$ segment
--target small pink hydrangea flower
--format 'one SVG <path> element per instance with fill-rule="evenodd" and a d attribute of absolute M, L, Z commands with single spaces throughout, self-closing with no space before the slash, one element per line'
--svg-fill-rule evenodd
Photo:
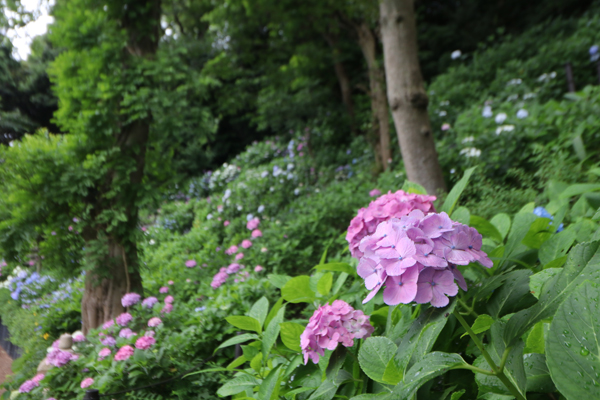
<path fill-rule="evenodd" d="M 143 336 L 136 340 L 135 347 L 138 349 L 144 350 L 148 349 L 153 345 L 157 342 L 156 341 L 153 337 L 147 336 Z"/>
<path fill-rule="evenodd" d="M 230 255 L 231 255 L 235 254 L 238 250 L 238 246 L 233 245 L 226 250 L 225 249 L 225 254 Z"/>
<path fill-rule="evenodd" d="M 161 315 L 163 313 L 170 313 L 172 311 L 173 307 L 173 305 L 167 302 L 161 311 Z"/>
<path fill-rule="evenodd" d="M 219 287 L 227 281 L 228 275 L 226 271 L 227 268 L 224 267 L 220 269 L 220 270 L 213 278 L 211 285 L 212 288 L 215 289 Z"/>
<path fill-rule="evenodd" d="M 243 259 L 244 255 L 243 253 L 239 253 L 235 256 L 235 260 L 239 260 Z"/>
<path fill-rule="evenodd" d="M 251 236 L 254 238 L 262 237 L 263 235 L 261 231 L 262 230 L 256 229 L 252 231 Z"/>
<path fill-rule="evenodd" d="M 226 227 L 230 225 L 230 221 L 226 220 L 227 221 L 224 221 L 223 225 Z"/>
<path fill-rule="evenodd" d="M 325 349 L 334 350 L 340 342 L 346 347 L 352 347 L 355 339 L 367 338 L 373 333 L 374 329 L 369 322 L 369 317 L 364 315 L 362 311 L 353 309 L 349 304 L 342 300 L 336 300 L 330 305 L 327 304 L 318 308 L 310 319 L 308 324 L 300 339 L 302 351 L 304 355 L 304 363 L 306 364 L 309 358 L 316 364 L 323 355 Z"/>
<path fill-rule="evenodd" d="M 248 221 L 246 226 L 248 230 L 254 230 L 258 227 L 260 223 L 260 219 L 255 217 L 249 221 Z"/>
<path fill-rule="evenodd" d="M 99 360 L 102 360 L 107 357 L 111 355 L 112 352 L 111 351 L 109 348 L 104 348 L 99 351 L 98 356 Z"/>
<path fill-rule="evenodd" d="M 133 320 L 133 316 L 129 313 L 126 312 L 119 315 L 116 319 L 117 324 L 121 326 L 125 326 L 130 322 Z"/>
<path fill-rule="evenodd" d="M 114 358 L 117 361 L 123 361 L 128 359 L 134 354 L 134 350 L 132 346 L 128 345 L 125 345 L 118 350 Z"/>
<path fill-rule="evenodd" d="M 18 393 L 28 393 L 36 387 L 40 386 L 39 385 L 39 383 L 32 380 L 27 380 L 21 385 L 18 391 L 20 392 Z"/>
<path fill-rule="evenodd" d="M 100 341 L 103 345 L 108 346 L 115 346 L 116 344 L 116 340 L 111 336 L 107 336 L 102 338 L 101 337 Z"/>
<path fill-rule="evenodd" d="M 255 273 L 256 272 L 260 272 L 264 270 L 264 268 L 262 266 L 258 265 L 254 268 Z"/>
<path fill-rule="evenodd" d="M 161 319 L 157 317 L 152 317 L 148 322 L 148 326 L 151 327 L 156 327 L 162 323 Z"/>
<path fill-rule="evenodd" d="M 39 382 L 46 376 L 42 373 L 41 373 L 39 374 L 38 374 L 32 378 L 32 381 L 38 383 L 39 385 Z"/>
<path fill-rule="evenodd" d="M 250 240 L 246 239 L 242 241 L 241 246 L 246 249 L 250 248 L 252 246 L 252 242 Z"/>
<path fill-rule="evenodd" d="M 85 388 L 89 387 L 94 383 L 94 379 L 90 377 L 86 378 L 81 382 L 81 388 Z"/>
<path fill-rule="evenodd" d="M 128 293 L 123 296 L 121 301 L 123 306 L 124 307 L 128 307 L 132 306 L 136 304 L 141 300 L 141 296 L 137 293 Z"/>
<path fill-rule="evenodd" d="M 111 320 L 106 321 L 102 326 L 102 328 L 106 330 L 107 329 L 108 329 L 114 325 L 114 320 L 111 319 Z"/>
<path fill-rule="evenodd" d="M 192 259 L 185 261 L 185 266 L 189 268 L 193 268 L 194 267 L 197 265 L 196 261 Z"/>
<path fill-rule="evenodd" d="M 86 339 L 82 332 L 77 332 L 72 335 L 73 342 L 79 343 L 85 341 Z"/>
<path fill-rule="evenodd" d="M 123 328 L 119 333 L 119 337 L 130 339 L 129 338 L 136 335 L 138 333 L 133 332 L 130 328 Z"/>
<path fill-rule="evenodd" d="M 168 293 L 168 287 L 163 287 L 165 286 L 161 287 L 159 290 L 159 293 L 163 294 Z"/>
<path fill-rule="evenodd" d="M 381 195 L 381 191 L 378 189 L 374 189 L 370 191 L 369 194 L 370 197 L 375 197 Z"/>
<path fill-rule="evenodd" d="M 240 264 L 236 263 L 232 263 L 227 267 L 226 272 L 228 274 L 233 274 L 239 271 L 242 267 Z"/>
<path fill-rule="evenodd" d="M 168 283 L 168 285 L 173 285 L 174 283 L 174 281 L 173 280 L 169 280 Z"/>
<path fill-rule="evenodd" d="M 158 304 L 158 299 L 155 297 L 152 296 L 147 298 L 142 301 L 142 306 L 146 308 L 152 308 L 157 302 Z"/>
<path fill-rule="evenodd" d="M 450 127 L 451 127 L 449 123 L 444 123 L 443 125 L 442 123 L 441 129 L 442 131 L 446 131 L 450 129 Z"/>

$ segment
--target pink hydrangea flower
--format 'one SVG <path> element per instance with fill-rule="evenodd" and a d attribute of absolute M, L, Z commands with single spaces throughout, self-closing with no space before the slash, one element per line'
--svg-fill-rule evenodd
<path fill-rule="evenodd" d="M 82 332 L 78 332 L 72 335 L 73 342 L 79 343 L 85 341 L 86 339 Z"/>
<path fill-rule="evenodd" d="M 168 293 L 168 287 L 163 287 L 165 286 L 161 287 L 159 290 L 159 293 L 163 294 Z"/>
<path fill-rule="evenodd" d="M 115 346 L 116 344 L 116 340 L 111 336 L 107 336 L 102 338 L 101 337 L 100 341 L 103 345 L 108 346 Z"/>
<path fill-rule="evenodd" d="M 378 189 L 374 189 L 370 191 L 369 194 L 370 197 L 375 197 L 381 195 L 381 191 Z"/>
<path fill-rule="evenodd" d="M 116 319 L 117 324 L 121 326 L 125 326 L 130 322 L 134 319 L 133 318 L 131 314 L 126 312 L 119 315 Z"/>
<path fill-rule="evenodd" d="M 164 301 L 165 304 L 171 304 L 175 301 L 174 300 L 173 296 L 170 295 L 166 297 Z"/>
<path fill-rule="evenodd" d="M 254 238 L 262 237 L 263 235 L 261 231 L 262 230 L 256 229 L 252 231 L 251 236 Z"/>
<path fill-rule="evenodd" d="M 239 260 L 243 259 L 244 255 L 243 253 L 239 253 L 235 256 L 235 260 Z"/>
<path fill-rule="evenodd" d="M 226 272 L 228 274 L 233 274 L 239 271 L 242 267 L 240 264 L 236 263 L 232 263 L 227 267 Z"/>
<path fill-rule="evenodd" d="M 264 270 L 264 268 L 262 266 L 258 265 L 254 268 L 255 273 L 256 272 L 260 272 Z"/>
<path fill-rule="evenodd" d="M 252 242 L 250 240 L 246 239 L 242 241 L 241 246 L 246 249 L 250 248 L 252 246 Z"/>
<path fill-rule="evenodd" d="M 442 124 L 441 129 L 442 131 L 446 131 L 450 129 L 451 125 L 447 123 L 443 123 L 445 124 Z"/>
<path fill-rule="evenodd" d="M 143 336 L 136 340 L 135 347 L 138 349 L 144 350 L 148 349 L 153 345 L 157 342 L 156 341 L 153 337 L 147 336 Z"/>
<path fill-rule="evenodd" d="M 167 285 L 173 285 L 174 283 L 174 281 L 173 280 L 169 280 L 167 283 L 169 284 Z"/>
<path fill-rule="evenodd" d="M 36 387 L 40 386 L 39 385 L 39 383 L 32 380 L 27 380 L 21 385 L 18 391 L 20 392 L 18 393 L 28 393 Z"/>
<path fill-rule="evenodd" d="M 448 296 L 455 296 L 458 292 L 456 281 L 463 290 L 467 290 L 466 281 L 456 266 L 465 265 L 476 261 L 489 268 L 494 264 L 481 249 L 482 237 L 475 229 L 451 220 L 446 213 L 432 213 L 425 215 L 421 210 L 415 209 L 408 214 L 399 218 L 393 218 L 380 222 L 373 233 L 364 237 L 356 250 L 362 254 L 357 270 L 358 275 L 365 279 L 365 287 L 371 291 L 362 303 L 369 301 L 384 286 L 383 299 L 387 305 L 407 304 L 413 301 L 420 303 L 430 303 L 435 307 L 445 307 L 449 302 Z"/>
<path fill-rule="evenodd" d="M 168 303 L 167 302 L 161 311 L 161 315 L 163 313 L 170 313 L 172 311 L 173 307 L 173 305 Z"/>
<path fill-rule="evenodd" d="M 233 245 L 226 250 L 225 249 L 225 254 L 230 255 L 231 255 L 235 254 L 238 250 L 238 246 Z"/>
<path fill-rule="evenodd" d="M 128 345 L 125 345 L 118 350 L 114 358 L 117 361 L 123 361 L 128 359 L 134 354 L 134 350 L 132 346 Z"/>
<path fill-rule="evenodd" d="M 246 226 L 248 230 L 254 230 L 258 227 L 260 223 L 260 219 L 255 217 L 249 221 L 248 221 Z"/>
<path fill-rule="evenodd" d="M 108 348 L 104 348 L 99 351 L 98 356 L 99 360 L 102 360 L 107 357 L 111 355 L 112 351 Z"/>
<path fill-rule="evenodd" d="M 94 383 L 94 379 L 89 377 L 83 380 L 80 385 L 82 387 L 80 388 L 85 388 L 89 387 Z"/>
<path fill-rule="evenodd" d="M 149 337 L 153 337 L 155 336 L 155 332 L 151 330 L 145 332 L 144 336 Z"/>
<path fill-rule="evenodd" d="M 161 319 L 157 317 L 152 317 L 148 322 L 148 326 L 151 327 L 156 327 L 162 323 Z"/>
<path fill-rule="evenodd" d="M 124 307 L 128 307 L 132 306 L 136 304 L 141 300 L 141 296 L 137 293 L 128 293 L 123 296 L 121 301 L 123 306 Z"/>
<path fill-rule="evenodd" d="M 57 348 L 55 348 L 49 352 L 46 359 L 49 364 L 57 367 L 61 367 L 65 365 L 72 360 L 77 360 L 78 356 L 69 352 L 61 350 Z"/>
<path fill-rule="evenodd" d="M 194 267 L 197 265 L 196 261 L 192 259 L 185 261 L 185 266 L 189 268 L 193 268 Z"/>
<path fill-rule="evenodd" d="M 32 382 L 33 381 L 39 384 L 39 382 L 46 376 L 42 373 L 41 373 L 39 374 L 38 374 L 32 378 Z"/>
<path fill-rule="evenodd" d="M 301 335 L 301 346 L 304 357 L 304 363 L 306 364 L 309 358 L 316 364 L 323 355 L 325 349 L 334 350 L 340 342 L 346 347 L 352 347 L 355 339 L 367 338 L 371 335 L 374 329 L 369 322 L 369 317 L 364 315 L 362 311 L 353 309 L 349 304 L 341 300 L 336 300 L 330 305 L 327 304 L 318 308 L 313 314 L 305 330 Z"/>
<path fill-rule="evenodd" d="M 157 302 L 158 304 L 158 299 L 155 297 L 152 296 L 147 298 L 142 301 L 142 306 L 146 308 L 152 308 Z"/>
<path fill-rule="evenodd" d="M 226 220 L 227 221 L 224 221 L 223 225 L 226 227 L 230 225 L 230 221 Z"/>
<path fill-rule="evenodd" d="M 103 329 L 106 330 L 113 326 L 115 322 L 111 318 L 111 320 L 106 321 L 102 326 Z"/>
<path fill-rule="evenodd" d="M 227 268 L 223 267 L 213 278 L 211 285 L 212 288 L 215 289 L 219 287 L 227 281 L 228 275 L 226 271 Z"/>

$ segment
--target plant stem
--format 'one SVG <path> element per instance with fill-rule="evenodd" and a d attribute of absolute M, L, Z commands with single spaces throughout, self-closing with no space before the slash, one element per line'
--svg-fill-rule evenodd
<path fill-rule="evenodd" d="M 468 306 L 463 300 L 459 298 L 458 301 L 461 306 L 476 318 L 480 315 L 474 311 L 473 308 Z"/>
<path fill-rule="evenodd" d="M 504 368 L 510 351 L 510 347 L 507 347 L 504 352 L 502 356 L 501 361 L 499 367 L 499 371 L 502 372 L 504 371 Z"/>
<path fill-rule="evenodd" d="M 504 364 L 502 364 L 502 369 L 497 366 L 490 355 L 485 349 L 481 341 L 468 324 L 460 314 L 456 308 L 453 313 L 472 339 L 481 352 L 483 356 L 488 363 L 492 370 L 494 375 L 502 382 L 517 400 L 527 400 L 512 383 L 508 380 L 507 376 L 503 373 Z M 509 348 L 506 348 L 502 358 L 503 358 L 505 364 L 508 354 Z"/>
<path fill-rule="evenodd" d="M 492 371 L 482 369 L 469 364 L 465 364 L 458 367 L 455 369 L 465 369 L 470 370 L 474 372 L 480 373 L 486 375 L 495 376 L 494 372 Z"/>

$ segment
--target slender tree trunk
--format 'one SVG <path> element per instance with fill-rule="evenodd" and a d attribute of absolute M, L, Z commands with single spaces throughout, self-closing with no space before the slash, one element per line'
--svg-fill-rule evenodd
<path fill-rule="evenodd" d="M 376 55 L 377 45 L 376 39 L 374 34 L 370 27 L 364 22 L 359 25 L 355 25 L 359 40 L 359 45 L 367 62 L 369 78 L 371 103 L 375 123 L 374 129 L 378 134 L 378 153 L 384 170 L 388 169 L 391 158 L 389 123 L 388 104 L 384 87 L 385 78 L 382 66 L 378 63 Z"/>
<path fill-rule="evenodd" d="M 323 33 L 323 36 L 329 45 L 332 51 L 332 55 L 335 73 L 339 84 L 343 103 L 350 119 L 350 128 L 353 135 L 356 135 L 355 114 L 350 81 L 344 65 L 341 60 L 340 54 L 341 52 L 337 43 L 337 39 L 332 35 L 327 33 Z"/>
<path fill-rule="evenodd" d="M 147 116 L 116 128 L 115 144 L 120 150 L 119 157 L 133 160 L 135 166 L 129 176 L 129 184 L 113 201 L 124 207 L 127 220 L 123 225 L 125 233 L 118 234 L 107 232 L 105 224 L 99 224 L 95 227 L 89 227 L 82 233 L 90 252 L 87 257 L 94 267 L 86 276 L 84 295 L 82 299 L 82 321 L 84 334 L 106 321 L 119 315 L 124 309 L 121 303 L 122 296 L 128 292 L 142 293 L 143 289 L 134 234 L 138 224 L 138 213 L 137 200 L 144 174 L 146 148 L 149 136 L 151 116 Z M 128 5 L 127 11 L 121 21 L 128 34 L 127 46 L 123 50 L 123 71 L 142 58 L 154 58 L 158 47 L 160 20 L 160 0 L 131 0 Z M 122 179 L 114 170 L 107 179 L 107 186 L 97 194 L 93 214 L 98 215 L 113 204 L 103 196 L 110 190 L 112 180 Z M 92 248 L 101 245 L 106 249 L 103 255 L 92 254 Z"/>
<path fill-rule="evenodd" d="M 382 0 L 380 4 L 380 21 L 383 46 L 388 99 L 391 107 L 403 159 L 408 179 L 420 184 L 431 194 L 435 194 L 446 189 L 433 138 L 429 117 L 427 112 L 428 100 L 424 87 L 418 59 L 416 21 L 414 10 L 413 0 Z"/>

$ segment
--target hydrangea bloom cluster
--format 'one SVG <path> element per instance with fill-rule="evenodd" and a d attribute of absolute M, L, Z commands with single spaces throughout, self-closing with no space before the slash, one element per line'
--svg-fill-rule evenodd
<path fill-rule="evenodd" d="M 185 261 L 185 266 L 189 268 L 192 268 L 196 266 L 197 264 L 198 263 L 194 260 L 192 259 Z"/>
<path fill-rule="evenodd" d="M 382 222 L 392 218 L 399 218 L 407 215 L 412 211 L 417 209 L 425 213 L 434 211 L 433 201 L 437 198 L 433 196 L 406 193 L 400 189 L 398 192 L 385 194 L 370 203 L 368 207 L 360 209 L 357 216 L 353 218 L 347 232 L 346 239 L 349 243 L 350 250 L 353 257 L 359 258 L 363 256 L 363 252 L 359 248 L 359 244 L 363 238 L 374 233 L 378 225 Z"/>
<path fill-rule="evenodd" d="M 133 336 L 138 335 L 129 328 L 123 328 L 119 333 L 119 337 L 128 339 Z"/>
<path fill-rule="evenodd" d="M 90 377 L 88 377 L 83 380 L 80 385 L 82 387 L 80 388 L 85 388 L 89 387 L 94 383 L 94 379 Z"/>
<path fill-rule="evenodd" d="M 465 281 L 456 266 L 465 265 L 476 261 L 489 268 L 493 266 L 492 262 L 481 249 L 482 237 L 475 229 L 451 220 L 446 213 L 432 213 L 425 215 L 422 211 L 417 209 L 400 218 L 392 218 L 379 224 L 374 233 L 363 238 L 358 249 L 363 255 L 360 259 L 357 272 L 365 281 L 366 288 L 372 290 L 363 302 L 369 301 L 384 285 L 383 300 L 388 305 L 406 304 L 414 301 L 418 303 L 430 303 L 435 307 L 444 307 L 450 302 L 447 296 L 455 296 L 458 292 L 457 282 L 463 290 L 467 289 Z"/>
<path fill-rule="evenodd" d="M 227 268 L 223 267 L 222 267 L 218 273 L 214 276 L 212 281 L 211 283 L 211 287 L 215 289 L 219 287 L 224 283 L 225 283 L 228 277 L 227 271 L 226 273 Z"/>
<path fill-rule="evenodd" d="M 98 356 L 99 359 L 102 360 L 107 357 L 112 353 L 110 349 L 108 348 L 104 348 L 99 351 Z"/>
<path fill-rule="evenodd" d="M 49 364 L 57 367 L 61 367 L 67 364 L 69 361 L 78 359 L 78 356 L 67 351 L 64 351 L 58 348 L 53 348 L 48 354 L 46 359 Z"/>
<path fill-rule="evenodd" d="M 155 327 L 159 326 L 162 322 L 160 318 L 156 317 L 152 317 L 148 322 L 148 326 L 151 327 Z"/>
<path fill-rule="evenodd" d="M 133 318 L 131 314 L 126 312 L 119 315 L 116 319 L 117 324 L 121 326 L 125 326 L 134 319 Z"/>
<path fill-rule="evenodd" d="M 143 336 L 136 340 L 135 347 L 138 349 L 144 350 L 148 349 L 153 345 L 157 342 L 156 341 L 153 337 L 147 336 Z"/>
<path fill-rule="evenodd" d="M 122 298 L 122 303 L 123 307 L 128 307 L 132 306 L 136 304 L 141 300 L 141 296 L 137 293 L 126 293 Z"/>
<path fill-rule="evenodd" d="M 142 301 L 142 306 L 146 308 L 152 308 L 157 302 L 158 304 L 158 299 L 155 297 L 152 296 L 147 298 Z"/>
<path fill-rule="evenodd" d="M 128 359 L 134 354 L 134 350 L 132 346 L 128 345 L 125 345 L 118 350 L 114 358 L 117 361 L 123 361 Z"/>
<path fill-rule="evenodd" d="M 337 346 L 341 342 L 345 347 L 352 347 L 355 339 L 368 338 L 374 330 L 369 321 L 369 316 L 364 315 L 362 311 L 353 309 L 349 304 L 341 300 L 336 300 L 330 305 L 327 304 L 318 308 L 310 319 L 308 324 L 301 336 L 301 346 L 304 356 L 304 363 L 307 364 L 309 357 L 314 363 L 318 363 L 320 356 L 324 356 L 324 349 L 334 350 Z"/>

